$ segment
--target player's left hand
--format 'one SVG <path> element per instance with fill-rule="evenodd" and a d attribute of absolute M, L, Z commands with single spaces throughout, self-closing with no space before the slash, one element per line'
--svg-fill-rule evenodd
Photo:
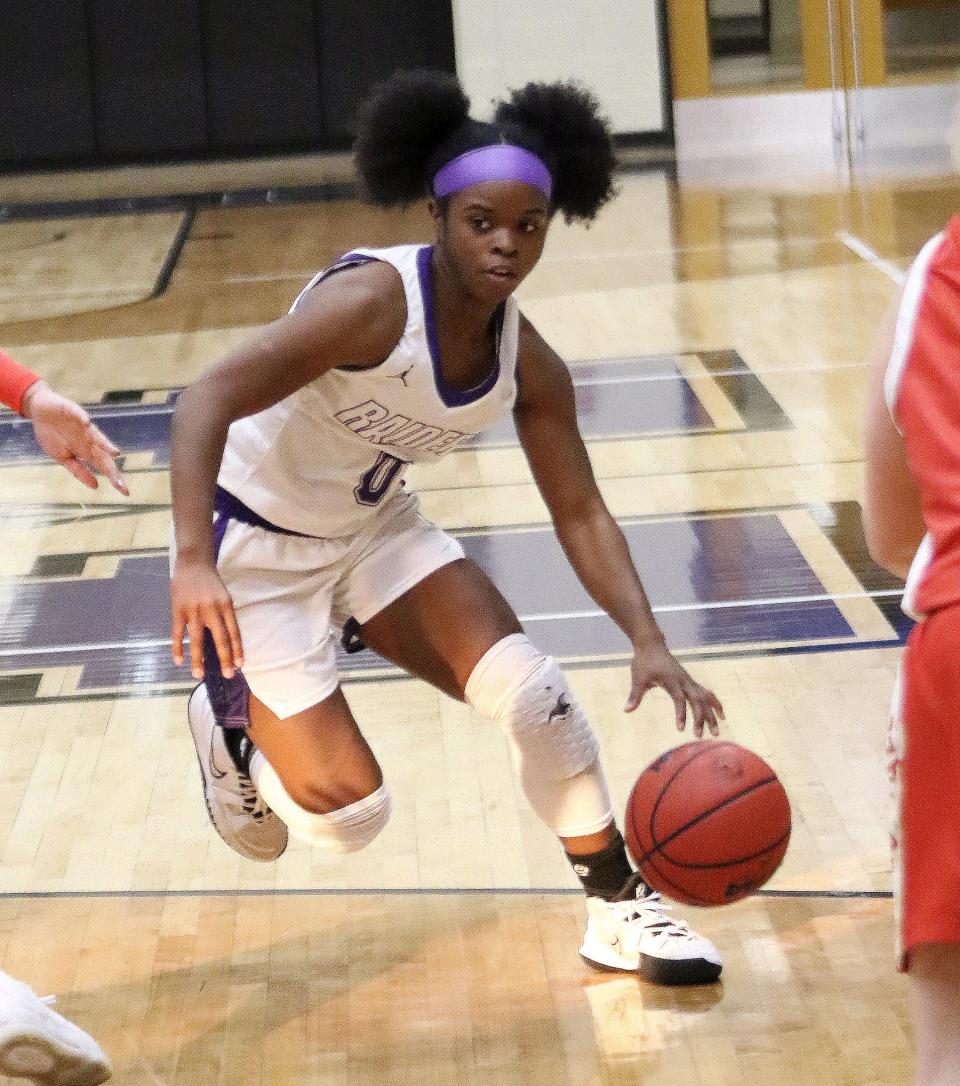
<path fill-rule="evenodd" d="M 129 497 L 129 489 L 115 461 L 120 451 L 93 423 L 85 410 L 77 403 L 56 393 L 43 381 L 38 381 L 27 392 L 24 402 L 25 413 L 32 421 L 37 442 L 45 453 L 64 467 L 77 479 L 91 490 L 99 485 L 91 467 L 108 478 L 116 490 Z"/>
<path fill-rule="evenodd" d="M 678 730 L 683 731 L 686 725 L 688 704 L 692 718 L 695 736 L 701 739 L 705 725 L 713 736 L 719 736 L 718 718 L 725 719 L 721 703 L 714 693 L 697 683 L 671 654 L 663 641 L 658 641 L 635 649 L 631 669 L 632 675 L 631 688 L 624 711 L 635 711 L 647 691 L 655 687 L 662 687 L 673 700 L 676 711 L 676 723 Z"/>

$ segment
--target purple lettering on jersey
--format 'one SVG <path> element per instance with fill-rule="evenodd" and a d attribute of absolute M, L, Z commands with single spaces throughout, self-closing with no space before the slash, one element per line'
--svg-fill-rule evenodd
<path fill-rule="evenodd" d="M 392 444 L 405 448 L 413 448 L 424 447 L 445 432 L 440 428 L 424 424 L 418 433 L 408 436 L 394 438 Z"/>
<path fill-rule="evenodd" d="M 368 428 L 373 424 L 390 416 L 389 410 L 373 400 L 369 400 L 363 403 L 336 413 L 335 417 L 350 430 L 356 433 L 360 433 Z"/>
<path fill-rule="evenodd" d="M 373 444 L 390 445 L 398 448 L 409 449 L 421 448 L 435 455 L 444 454 L 472 436 L 457 430 L 447 430 L 419 422 L 401 414 L 392 414 L 373 399 L 336 413 L 335 417 L 350 430 Z"/>
<path fill-rule="evenodd" d="M 393 443 L 394 436 L 407 427 L 411 421 L 407 416 L 397 414 L 379 421 L 362 431 L 362 437 L 371 442 L 380 444 Z"/>
<path fill-rule="evenodd" d="M 416 421 L 412 421 L 392 437 L 392 444 L 407 447 L 420 436 L 422 435 L 425 429 L 425 424 Z"/>
<path fill-rule="evenodd" d="M 424 447 L 426 451 L 435 454 L 443 454 L 450 451 L 467 439 L 472 436 L 456 430 L 450 430 L 444 432 L 439 438 Z"/>

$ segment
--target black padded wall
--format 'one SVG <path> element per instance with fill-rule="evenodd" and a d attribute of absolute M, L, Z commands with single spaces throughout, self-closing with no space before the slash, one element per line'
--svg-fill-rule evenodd
<path fill-rule="evenodd" d="M 322 136 L 321 111 L 314 32 L 314 18 L 311 0 L 204 0 L 203 6 L 207 85 L 207 104 L 212 150 L 246 150 L 317 145 Z"/>
<path fill-rule="evenodd" d="M 107 158 L 146 157 L 205 152 L 208 148 L 204 78 L 198 0 L 87 0 L 97 153 Z"/>
<path fill-rule="evenodd" d="M 449 0 L 0 0 L 0 169 L 28 169 L 42 164 L 93 165 L 340 148 L 353 138 L 359 102 L 371 87 L 398 68 L 422 66 L 454 71 L 453 26 Z"/>
<path fill-rule="evenodd" d="M 449 0 L 421 0 L 417 3 L 401 0 L 315 0 L 317 11 L 318 50 L 327 139 L 335 143 L 346 143 L 353 137 L 358 106 L 370 88 L 397 69 L 423 67 L 455 71 L 452 12 Z"/>
<path fill-rule="evenodd" d="M 89 75 L 87 27 L 83 0 L 1 0 L 0 5 L 0 161 L 45 163 L 83 159 L 91 155 L 95 148 Z"/>

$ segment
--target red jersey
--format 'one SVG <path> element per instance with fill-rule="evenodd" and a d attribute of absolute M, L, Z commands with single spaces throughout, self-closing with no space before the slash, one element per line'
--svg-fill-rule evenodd
<path fill-rule="evenodd" d="M 19 414 L 21 410 L 23 397 L 26 391 L 40 378 L 35 374 L 18 363 L 0 350 L 0 403 L 10 408 Z"/>
<path fill-rule="evenodd" d="M 921 615 L 960 601 L 960 217 L 956 217 L 923 248 L 907 275 L 896 323 L 894 342 L 885 378 L 885 396 L 894 421 L 903 436 L 907 460 L 920 491 L 923 515 L 928 534 L 910 571 L 905 608 Z"/>

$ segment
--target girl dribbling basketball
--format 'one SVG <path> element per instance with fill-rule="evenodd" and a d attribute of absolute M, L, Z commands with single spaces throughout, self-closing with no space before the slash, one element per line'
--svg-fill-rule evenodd
<path fill-rule="evenodd" d="M 676 920 L 632 873 L 613 814 L 595 735 L 555 661 L 530 644 L 510 606 L 454 540 L 424 519 L 402 481 L 407 463 L 436 461 L 512 411 L 523 448 L 565 551 L 585 587 L 628 636 L 634 649 L 628 711 L 655 685 L 670 692 L 681 728 L 690 709 L 696 734 L 717 731 L 718 700 L 689 676 L 665 647 L 621 532 L 601 499 L 577 425 L 571 381 L 565 366 L 519 311 L 512 294 L 538 262 L 553 214 L 590 221 L 613 194 L 611 138 L 590 95 L 571 84 L 531 84 L 498 105 L 492 125 L 474 120 L 459 83 L 440 73 L 402 73 L 366 105 L 356 149 L 358 171 L 370 200 L 387 208 L 427 197 L 436 237 L 434 245 L 355 250 L 314 278 L 283 317 L 226 357 L 180 396 L 173 420 L 172 465 L 175 546 L 172 562 L 173 654 L 180 664 L 186 632 L 197 687 L 188 706 L 211 818 L 223 838 L 245 856 L 268 861 L 284 851 L 288 832 L 331 852 L 360 850 L 383 829 L 391 812 L 388 787 L 340 688 L 331 629 L 337 628 L 496 723 L 505 731 L 530 805 L 559 838 L 588 895 L 588 929 L 580 954 L 597 966 L 633 971 L 664 984 L 712 981 L 722 968 L 716 948 Z"/>

